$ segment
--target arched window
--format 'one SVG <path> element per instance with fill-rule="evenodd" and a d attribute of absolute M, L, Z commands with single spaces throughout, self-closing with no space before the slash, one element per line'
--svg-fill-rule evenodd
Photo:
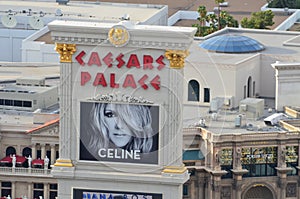
<path fill-rule="evenodd" d="M 6 156 L 13 155 L 11 154 L 16 154 L 16 149 L 15 148 L 10 146 L 11 147 L 7 147 L 6 152 Z"/>
<path fill-rule="evenodd" d="M 25 147 L 22 152 L 22 156 L 28 157 L 29 155 L 32 156 L 32 152 L 31 148 L 27 147 Z"/>
<path fill-rule="evenodd" d="M 190 80 L 188 86 L 188 101 L 199 101 L 199 91 L 200 87 L 198 81 L 194 80 Z"/>

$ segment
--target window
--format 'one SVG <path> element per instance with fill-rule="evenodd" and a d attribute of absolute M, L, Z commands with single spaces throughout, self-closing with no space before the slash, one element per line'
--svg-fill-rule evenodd
<path fill-rule="evenodd" d="M 34 188 L 33 193 L 34 197 L 32 198 L 39 198 L 39 196 L 40 196 L 44 197 L 43 193 L 44 185 L 43 183 L 34 183 Z"/>
<path fill-rule="evenodd" d="M 8 99 L 5 99 L 4 104 L 7 106 L 12 106 L 13 105 L 13 101 Z"/>
<path fill-rule="evenodd" d="M 22 101 L 20 100 L 14 100 L 14 106 L 22 107 Z"/>
<path fill-rule="evenodd" d="M 219 158 L 220 166 L 221 164 L 221 169 L 227 171 L 227 174 L 226 174 L 220 177 L 223 179 L 228 178 L 232 178 L 232 173 L 231 169 L 233 169 L 233 149 L 231 148 L 223 148 L 217 155 L 221 157 L 217 157 L 215 158 Z"/>
<path fill-rule="evenodd" d="M 32 102 L 30 101 L 23 101 L 23 107 L 32 107 Z"/>
<path fill-rule="evenodd" d="M 277 147 L 266 147 L 258 148 L 252 147 L 254 148 L 242 148 L 242 152 L 241 163 L 243 168 L 248 170 L 249 172 L 248 173 L 243 176 L 245 177 L 252 177 L 269 176 L 273 176 L 277 175 L 277 173 L 275 167 L 277 167 Z"/>
<path fill-rule="evenodd" d="M 210 89 L 208 88 L 204 88 L 204 102 L 210 102 Z"/>
<path fill-rule="evenodd" d="M 188 196 L 189 195 L 188 192 L 188 184 L 184 184 L 183 187 L 183 196 Z"/>
<path fill-rule="evenodd" d="M 255 85 L 256 87 L 255 82 L 256 81 L 253 81 L 253 96 L 256 97 L 256 92 Z"/>
<path fill-rule="evenodd" d="M 10 195 L 11 197 L 11 184 L 12 186 L 11 182 L 1 182 L 1 196 L 4 197 L 2 196 L 6 196 Z"/>
<path fill-rule="evenodd" d="M 286 149 L 286 153 L 285 157 L 287 165 L 287 167 L 291 167 L 292 169 L 292 171 L 288 172 L 287 175 L 298 175 L 298 168 L 297 170 L 298 162 L 298 146 L 287 146 Z"/>
<path fill-rule="evenodd" d="M 50 199 L 55 199 L 57 196 L 57 186 L 58 188 L 57 184 L 50 184 Z"/>
<path fill-rule="evenodd" d="M 198 81 L 194 80 L 190 80 L 188 86 L 188 101 L 199 101 L 199 88 L 200 90 L 199 86 L 200 88 Z"/>

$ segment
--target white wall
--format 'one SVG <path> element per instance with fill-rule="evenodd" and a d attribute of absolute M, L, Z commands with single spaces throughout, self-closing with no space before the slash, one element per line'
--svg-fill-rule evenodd
<path fill-rule="evenodd" d="M 300 94 L 300 63 L 291 63 L 277 62 L 271 65 L 276 69 L 276 100 L 275 107 L 277 111 L 283 111 L 283 107 L 286 106 L 299 106 L 300 97 L 299 92 Z"/>
<path fill-rule="evenodd" d="M 9 29 L 0 29 L 0 42 L 1 46 L 0 61 L 9 62 L 20 62 L 21 60 L 21 52 L 22 40 L 32 34 L 36 30 L 27 30 Z"/>

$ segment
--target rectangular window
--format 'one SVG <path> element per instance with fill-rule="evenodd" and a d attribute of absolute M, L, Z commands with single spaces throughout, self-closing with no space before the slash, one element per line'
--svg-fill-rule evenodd
<path fill-rule="evenodd" d="M 204 88 L 204 102 L 210 102 L 210 88 Z"/>
<path fill-rule="evenodd" d="M 13 101 L 8 99 L 5 99 L 4 104 L 7 106 L 12 106 L 13 105 Z"/>
<path fill-rule="evenodd" d="M 1 196 L 4 197 L 2 196 L 6 196 L 10 195 L 11 197 L 11 187 L 12 183 L 10 182 L 1 182 Z"/>
<path fill-rule="evenodd" d="M 32 102 L 30 101 L 23 101 L 23 107 L 32 107 Z"/>
<path fill-rule="evenodd" d="M 34 183 L 34 188 L 33 193 L 34 197 L 32 198 L 39 198 L 40 196 L 44 197 L 43 193 L 44 191 L 44 184 L 42 183 Z"/>
<path fill-rule="evenodd" d="M 4 105 L 4 99 L 0 99 L 0 105 Z"/>
<path fill-rule="evenodd" d="M 184 184 L 183 187 L 183 196 L 188 196 L 189 195 L 188 192 L 188 184 Z"/>
<path fill-rule="evenodd" d="M 14 106 L 21 107 L 22 107 L 22 101 L 20 100 L 15 100 L 14 101 L 13 100 Z"/>

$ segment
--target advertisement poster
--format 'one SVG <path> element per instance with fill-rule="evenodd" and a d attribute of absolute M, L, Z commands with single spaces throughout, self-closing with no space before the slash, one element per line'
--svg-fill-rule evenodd
<path fill-rule="evenodd" d="M 159 134 L 159 106 L 139 104 L 117 103 L 113 103 L 91 102 L 87 101 L 80 104 L 80 151 L 79 160 L 98 161 L 121 162 L 131 163 L 150 164 L 158 164 Z"/>
<path fill-rule="evenodd" d="M 145 193 L 131 192 L 120 192 L 110 191 L 92 190 L 74 189 L 73 192 L 73 199 L 162 199 L 162 194 Z"/>

